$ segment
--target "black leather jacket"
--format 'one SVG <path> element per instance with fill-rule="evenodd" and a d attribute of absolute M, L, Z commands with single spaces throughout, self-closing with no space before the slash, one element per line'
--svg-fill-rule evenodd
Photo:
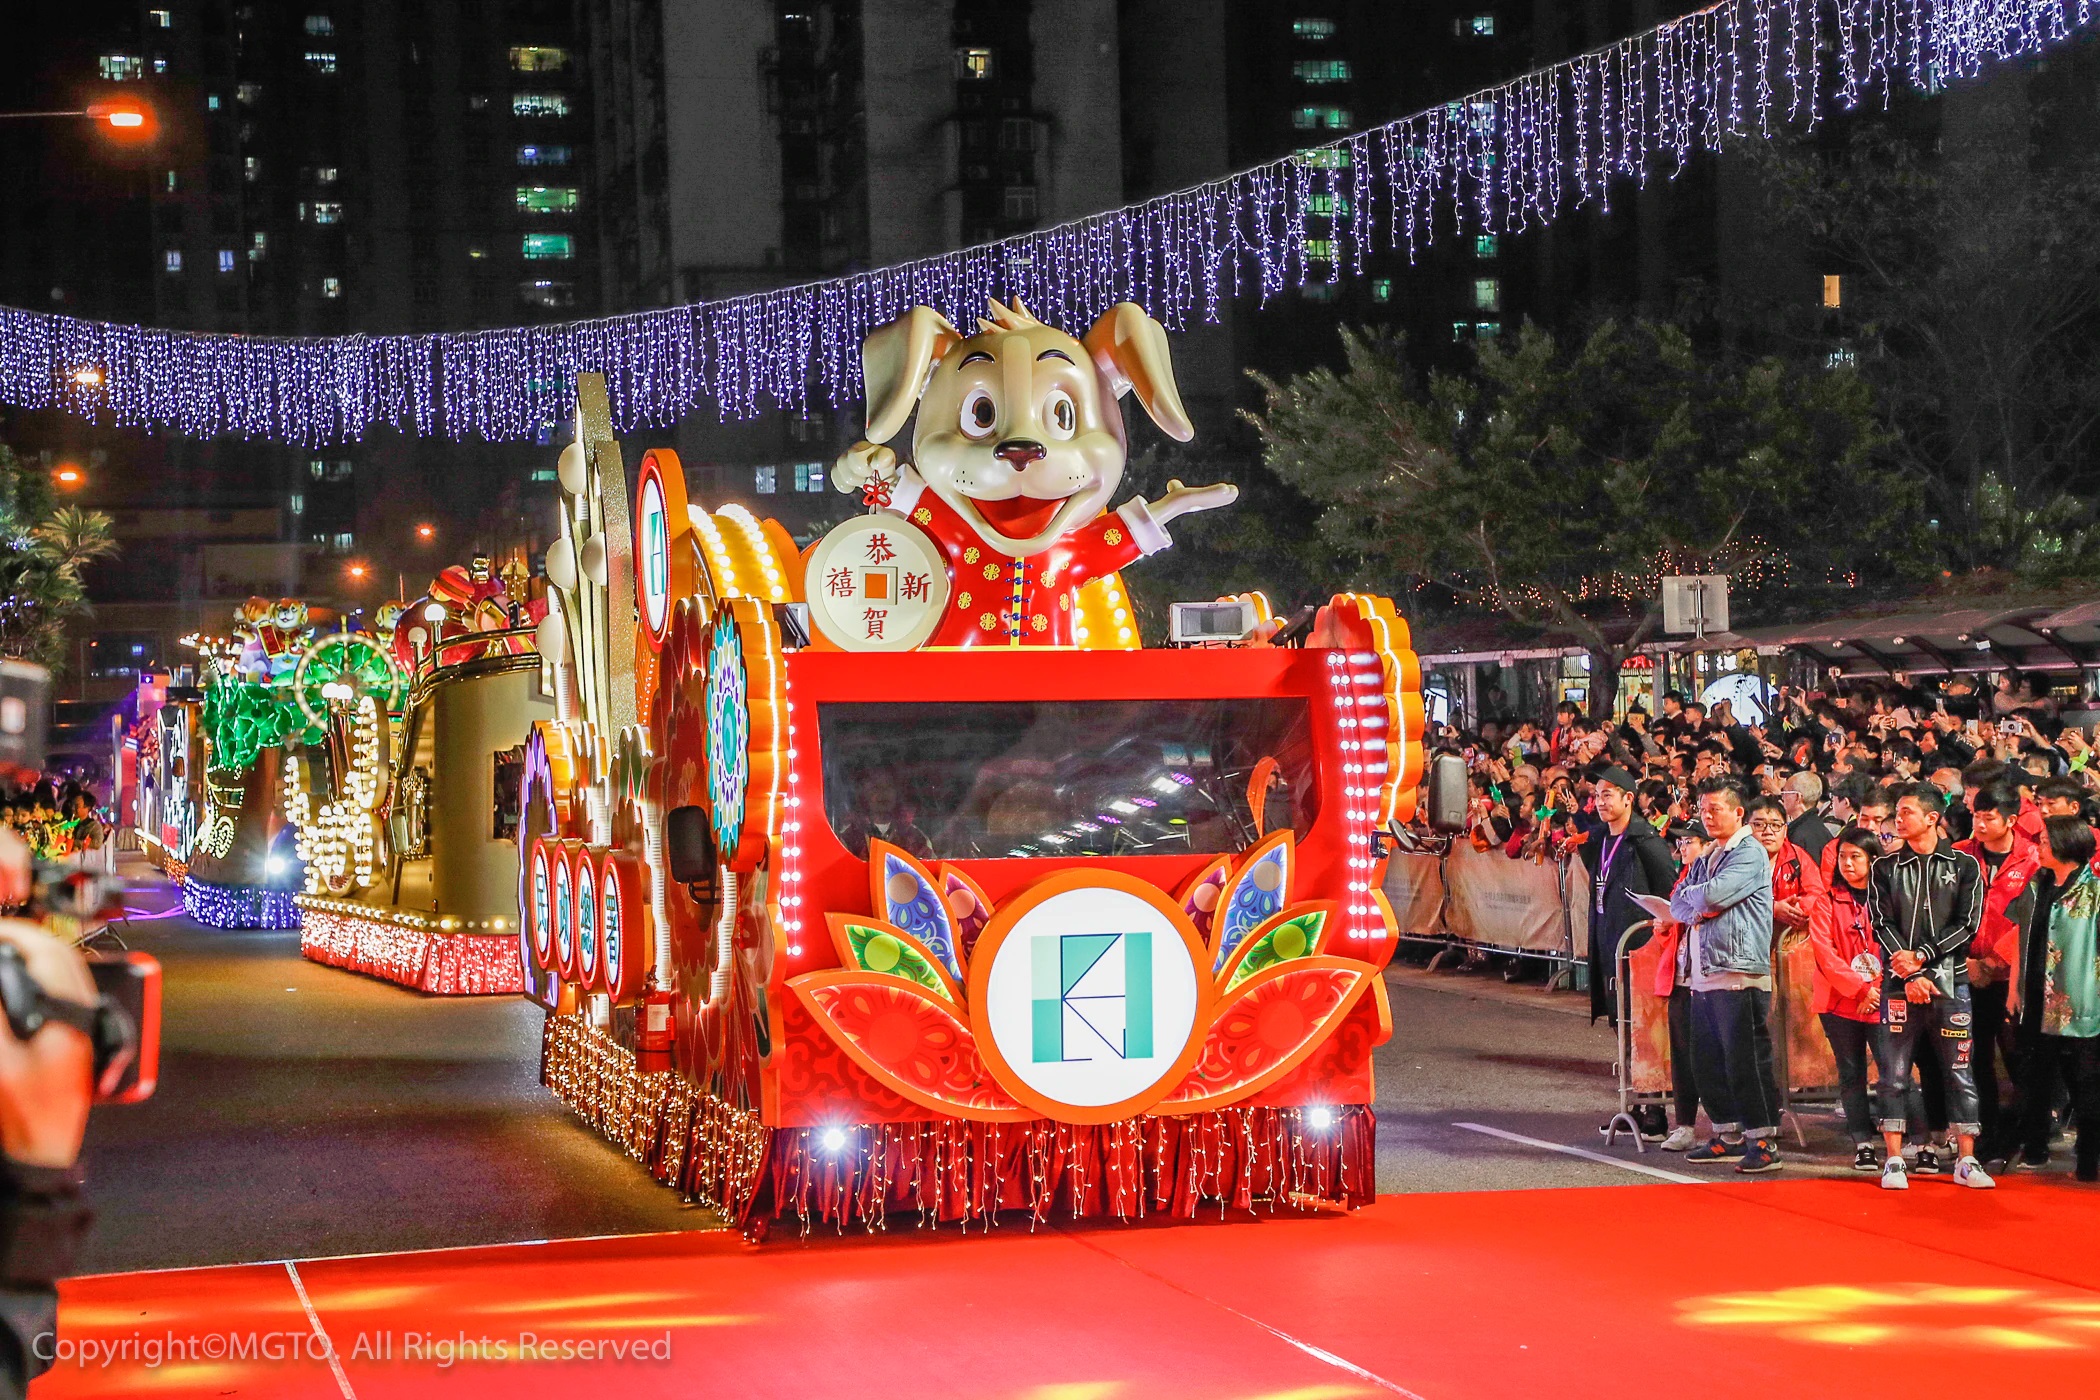
<path fill-rule="evenodd" d="M 1980 924 L 1986 887 L 1979 862 L 1943 839 L 1936 851 L 1922 855 L 1904 844 L 1872 863 L 1867 890 L 1872 927 L 1886 964 L 1899 949 L 1915 951 L 1923 961 L 1922 975 L 1928 975 L 1950 996 L 1956 982 L 1966 980 L 1966 952 Z"/>

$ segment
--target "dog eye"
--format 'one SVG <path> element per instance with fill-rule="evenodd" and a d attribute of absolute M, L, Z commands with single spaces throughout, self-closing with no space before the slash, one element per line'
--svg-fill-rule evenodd
<path fill-rule="evenodd" d="M 1076 406 L 1066 390 L 1058 389 L 1052 391 L 1046 402 L 1046 419 L 1051 437 L 1068 441 L 1074 434 L 1076 427 Z"/>
<path fill-rule="evenodd" d="M 959 418 L 961 431 L 968 437 L 981 438 L 991 435 L 997 420 L 997 408 L 988 390 L 980 387 L 971 391 L 961 404 Z"/>

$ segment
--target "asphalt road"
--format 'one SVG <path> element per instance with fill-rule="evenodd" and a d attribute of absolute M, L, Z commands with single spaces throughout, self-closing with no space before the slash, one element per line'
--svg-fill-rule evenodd
<path fill-rule="evenodd" d="M 166 1013 L 161 1088 L 147 1104 L 96 1111 L 85 1160 L 99 1219 L 82 1271 L 114 1271 L 714 1227 L 712 1212 L 689 1207 L 572 1118 L 536 1083 L 540 1012 L 516 998 L 438 999 L 300 959 L 295 933 L 214 931 L 177 918 L 132 924 L 133 943 L 163 959 Z M 1622 1162 L 1686 1174 L 1679 1157 L 1603 1146 L 1597 1130 L 1612 1110 L 1611 1033 L 1586 1021 L 1586 997 L 1506 987 L 1493 974 L 1396 968 L 1389 976 L 1396 1034 L 1378 1053 L 1380 1190 L 1402 1192 L 1654 1184 Z M 1837 1136 L 1822 1122 L 1812 1125 L 1823 1164 L 1791 1156 L 1786 1175 L 1836 1170 Z M 1459 1127 L 1463 1121 L 1605 1156 L 1600 1162 Z M 165 886 L 139 890 L 133 903 L 161 909 L 173 900 Z"/>

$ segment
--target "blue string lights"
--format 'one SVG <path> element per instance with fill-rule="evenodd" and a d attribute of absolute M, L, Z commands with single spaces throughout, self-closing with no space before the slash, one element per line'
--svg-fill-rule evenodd
<path fill-rule="evenodd" d="M 1194 188 L 996 243 L 817 283 L 612 318 L 465 333 L 272 339 L 169 331 L 0 308 L 0 403 L 204 438 L 225 434 L 309 446 L 357 439 L 381 423 L 413 435 L 527 441 L 570 414 L 578 370 L 605 373 L 616 430 L 669 425 L 710 405 L 725 421 L 859 399 L 859 345 L 867 332 L 918 303 L 968 323 L 991 297 L 1022 297 L 1049 324 L 1083 327 L 1116 301 L 1135 300 L 1170 329 L 1217 320 L 1223 300 L 1255 290 L 1264 301 L 1300 284 L 1359 275 L 1374 250 L 1417 256 L 1439 237 L 1520 232 L 1585 206 L 1609 209 L 1613 187 L 1683 170 L 1695 151 L 1815 125 L 1829 105 L 1850 110 L 1904 86 L 1927 93 L 2000 62 L 2045 51 L 2092 26 L 2100 0 L 1729 0 L 1437 108 Z"/>

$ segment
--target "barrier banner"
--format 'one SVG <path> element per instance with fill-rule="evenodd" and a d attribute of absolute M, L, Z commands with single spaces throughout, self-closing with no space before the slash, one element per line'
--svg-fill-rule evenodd
<path fill-rule="evenodd" d="M 1444 873 L 1448 895 L 1445 917 L 1446 928 L 1454 937 L 1495 947 L 1557 953 L 1566 946 L 1567 932 L 1561 873 L 1558 865 L 1511 858 L 1500 852 L 1481 852 L 1462 842 L 1453 844 Z"/>
<path fill-rule="evenodd" d="M 1817 1016 L 1812 1012 L 1813 947 L 1804 933 L 1784 935 L 1777 950 L 1773 1026 L 1775 1067 L 1783 1097 L 1821 1098 L 1834 1096 L 1837 1077 L 1834 1056 Z M 1668 1094 L 1672 1087 L 1666 999 L 1654 994 L 1661 953 L 1652 939 L 1628 957 L 1631 999 L 1631 1086 L 1637 1093 Z"/>
<path fill-rule="evenodd" d="M 1441 859 L 1431 854 L 1394 852 L 1389 858 L 1382 889 L 1394 913 L 1398 929 L 1406 934 L 1433 935 L 1443 933 L 1442 910 L 1445 893 Z"/>
<path fill-rule="evenodd" d="M 1629 993 L 1631 1059 L 1629 1081 L 1634 1093 L 1668 1095 L 1672 1090 L 1667 998 L 1654 994 L 1663 953 L 1660 940 L 1652 938 L 1628 955 L 1625 974 Z"/>

